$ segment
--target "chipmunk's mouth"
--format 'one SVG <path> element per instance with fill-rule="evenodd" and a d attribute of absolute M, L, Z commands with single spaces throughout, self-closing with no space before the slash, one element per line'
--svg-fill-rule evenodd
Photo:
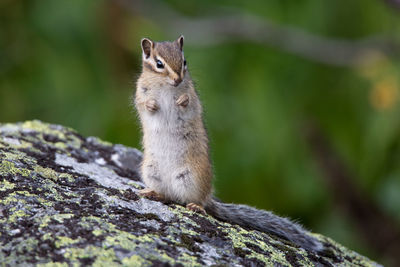
<path fill-rule="evenodd" d="M 171 86 L 172 87 L 176 87 L 174 82 L 168 82 L 167 84 Z"/>
<path fill-rule="evenodd" d="M 183 81 L 175 81 L 173 82 L 168 82 L 168 84 L 174 87 L 178 87 L 182 82 Z"/>
<path fill-rule="evenodd" d="M 182 79 L 183 78 L 179 77 L 175 79 L 174 80 L 173 86 L 174 85 L 176 88 L 180 83 L 181 85 L 182 80 Z"/>

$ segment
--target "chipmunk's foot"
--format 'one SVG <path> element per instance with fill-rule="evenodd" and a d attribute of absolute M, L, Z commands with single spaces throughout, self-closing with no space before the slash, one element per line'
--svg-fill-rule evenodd
<path fill-rule="evenodd" d="M 145 102 L 145 106 L 148 111 L 153 112 L 157 111 L 159 108 L 157 101 L 154 99 L 150 99 Z"/>
<path fill-rule="evenodd" d="M 206 214 L 206 212 L 202 206 L 194 203 L 188 203 L 186 206 L 186 208 L 195 212 L 202 213 L 202 214 Z"/>
<path fill-rule="evenodd" d="M 148 188 L 146 188 L 141 190 L 140 190 L 138 194 L 143 197 L 150 198 L 148 199 L 160 201 L 164 199 L 164 197 L 163 196 L 152 189 Z"/>
<path fill-rule="evenodd" d="M 181 95 L 176 101 L 176 105 L 184 107 L 187 107 L 189 103 L 189 98 L 188 94 L 184 93 L 186 94 Z"/>

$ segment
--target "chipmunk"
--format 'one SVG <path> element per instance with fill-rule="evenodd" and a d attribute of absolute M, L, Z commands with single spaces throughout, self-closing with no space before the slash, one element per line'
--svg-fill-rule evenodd
<path fill-rule="evenodd" d="M 223 203 L 213 198 L 212 180 L 213 176 L 212 165 L 210 159 L 207 133 L 203 124 L 202 107 L 189 73 L 183 50 L 184 37 L 180 36 L 177 40 L 170 42 L 154 42 L 147 38 L 141 39 L 142 57 L 142 72 L 137 82 L 136 93 L 134 103 L 138 112 L 142 128 L 143 138 L 142 142 L 144 153 L 141 171 L 146 188 L 140 191 L 140 195 L 174 202 L 185 205 L 188 209 L 199 212 L 208 213 L 221 220 L 273 234 L 293 242 L 305 249 L 316 252 L 322 251 L 323 245 L 299 225 L 285 218 L 277 216 L 270 212 L 243 205 L 229 204 Z"/>

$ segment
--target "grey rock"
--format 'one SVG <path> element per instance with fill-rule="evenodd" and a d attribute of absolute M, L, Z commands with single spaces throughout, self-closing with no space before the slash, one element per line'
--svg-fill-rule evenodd
<path fill-rule="evenodd" d="M 319 255 L 305 250 L 277 237 L 219 221 L 208 215 L 196 214 L 174 203 L 163 203 L 139 197 L 137 193 L 144 185 L 140 180 L 139 167 L 142 157 L 141 152 L 135 149 L 102 141 L 95 137 L 85 138 L 72 129 L 58 125 L 47 124 L 39 121 L 29 121 L 21 123 L 0 124 L 0 261 L 3 266 L 33 266 L 42 264 L 48 266 L 113 266 L 117 265 L 130 266 L 202 266 L 206 265 L 223 266 L 378 266 L 374 262 L 321 235 L 312 234 L 328 247 L 327 251 Z"/>

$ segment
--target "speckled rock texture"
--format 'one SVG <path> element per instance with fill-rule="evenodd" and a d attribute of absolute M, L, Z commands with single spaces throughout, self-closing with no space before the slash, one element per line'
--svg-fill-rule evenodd
<path fill-rule="evenodd" d="M 329 249 L 320 255 L 308 252 L 282 239 L 219 221 L 207 215 L 196 214 L 172 203 L 163 203 L 139 197 L 136 193 L 143 187 L 138 171 L 142 153 L 135 149 L 102 141 L 94 137 L 85 138 L 73 130 L 62 126 L 43 123 L 39 121 L 28 121 L 23 123 L 0 124 L 0 266 L 119 266 L 202 266 L 206 265 L 223 266 L 377 266 L 377 264 L 323 236 L 315 234 Z"/>

